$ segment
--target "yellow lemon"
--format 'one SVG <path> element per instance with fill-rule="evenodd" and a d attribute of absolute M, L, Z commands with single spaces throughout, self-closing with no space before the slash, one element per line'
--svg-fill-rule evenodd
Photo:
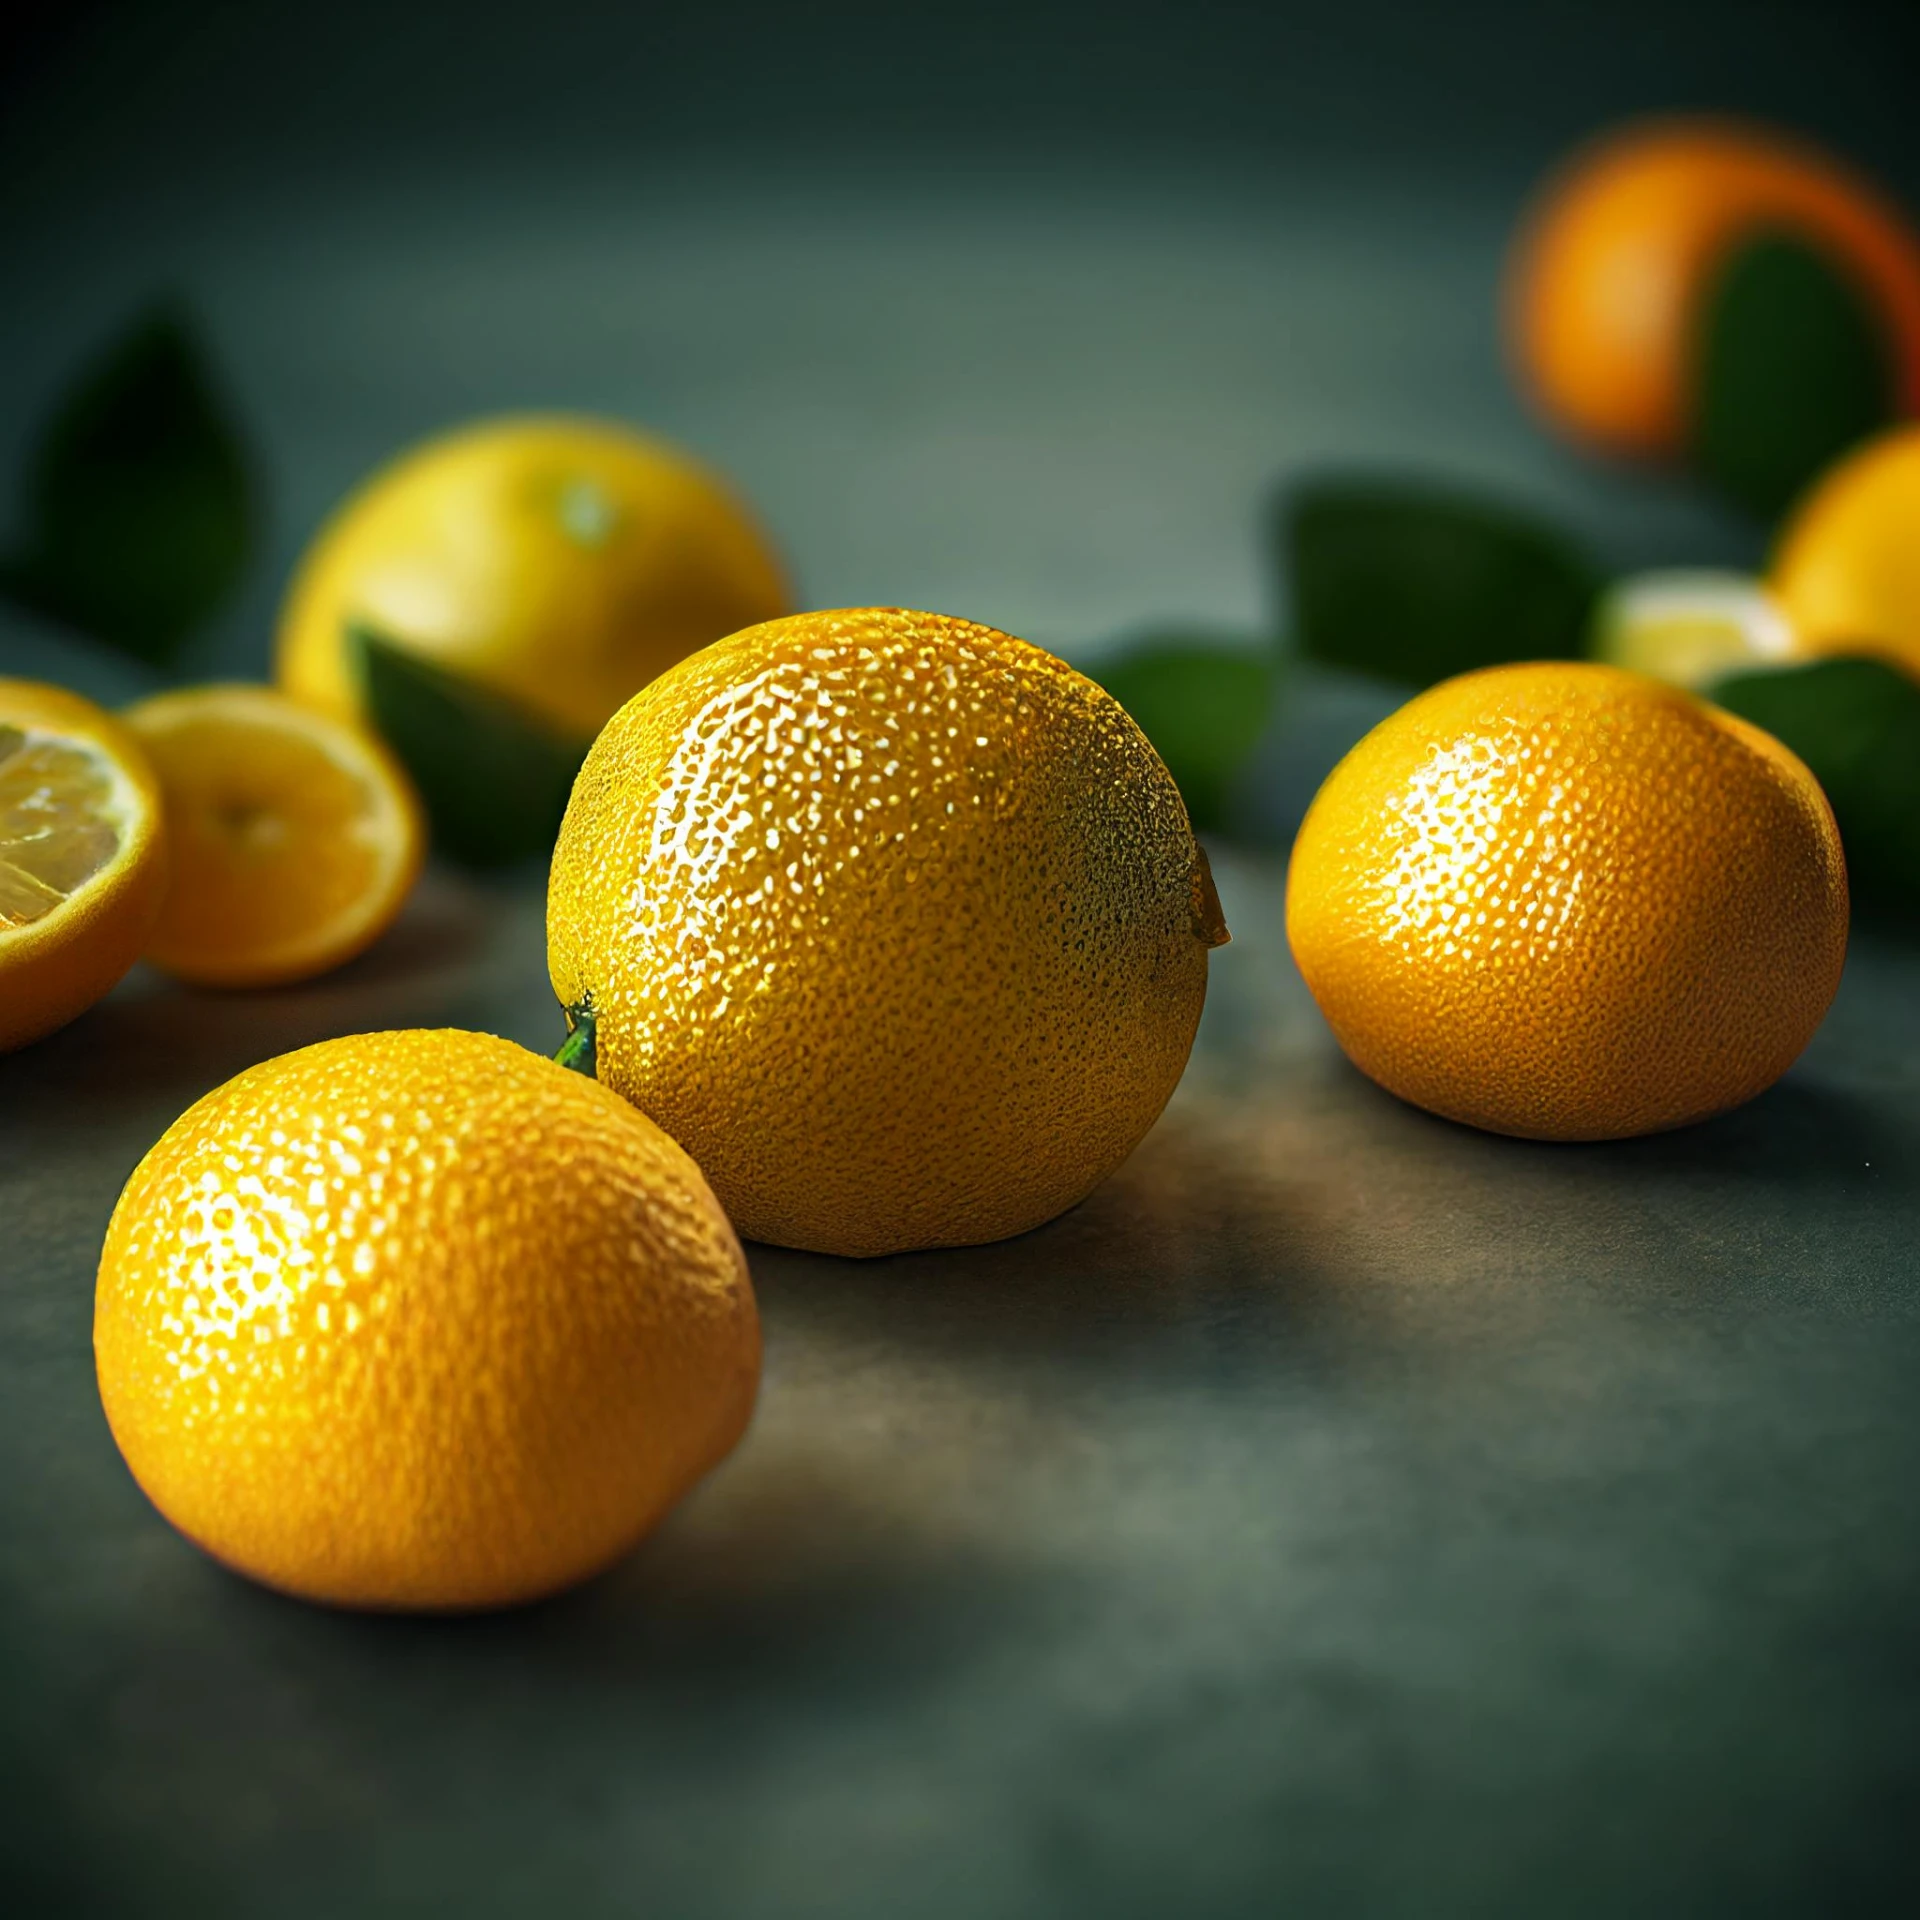
<path fill-rule="evenodd" d="M 461 1609 L 530 1600 L 592 1574 L 629 1549 L 742 1435 L 757 1392 L 761 1339 L 740 1246 L 695 1165 L 660 1130 L 604 1088 L 499 1038 L 415 1030 L 331 1040 L 252 1068 L 199 1101 L 170 1128 L 132 1175 L 111 1218 L 99 1269 L 94 1326 L 99 1385 L 113 1434 L 134 1476 L 167 1519 L 221 1561 L 274 1587 L 315 1600 L 367 1607 Z"/>
<path fill-rule="evenodd" d="M 1703 570 L 1670 570 L 1640 574 L 1616 583 L 1600 600 L 1593 622 L 1591 652 L 1604 662 L 1694 690 L 1701 690 L 1729 673 L 1784 663 L 1799 653 L 1794 630 L 1778 601 L 1761 583 L 1742 574 Z"/>
<path fill-rule="evenodd" d="M 17 1047 L 65 1024 L 104 995 L 138 959 L 161 907 L 166 881 L 165 840 L 159 789 L 143 751 L 120 722 L 80 696 L 38 683 L 0 678 L 0 1052 Z"/>
<path fill-rule="evenodd" d="M 737 634 L 675 667 L 627 705 L 600 736 L 581 771 L 554 855 L 548 904 L 549 970 L 563 1006 L 590 1010 L 599 1075 L 689 1147 L 746 1236 L 847 1255 L 988 1241 L 1036 1226 L 1083 1198 L 1144 1136 L 1181 1076 L 1202 1007 L 1209 949 L 1226 937 L 1206 867 L 1172 777 L 1112 696 L 1048 654 L 996 630 L 928 613 L 865 609 L 794 616 Z"/>
<path fill-rule="evenodd" d="M 425 842 L 419 807 L 399 764 L 370 734 L 264 688 L 233 683 L 160 694 L 131 708 L 125 719 L 146 750 L 162 784 L 173 858 L 166 903 L 148 943 L 147 958 L 165 971 L 198 984 L 235 987 L 290 983 L 325 972 L 365 950 L 396 917 L 419 872 Z"/>
<path fill-rule="evenodd" d="M 1769 734 L 1676 689 L 1602 665 L 1554 663 L 1492 668 L 1439 684 L 1379 724 L 1336 768 L 1310 807 L 1293 853 L 1286 896 L 1289 942 L 1308 986 L 1348 1056 L 1389 1091 L 1428 1110 L 1498 1132 L 1555 1140 L 1614 1138 L 1684 1125 L 1742 1103 L 1778 1079 L 1811 1038 L 1838 987 L 1849 926 L 1846 876 L 1832 811 L 1809 770 Z"/>
<path fill-rule="evenodd" d="M 1813 653 L 1878 654 L 1920 678 L 1920 426 L 1908 426 L 1878 437 L 1836 464 L 1795 510 L 1777 545 L 1770 582 Z"/>
<path fill-rule="evenodd" d="M 526 417 L 484 422 L 418 447 L 372 477 L 327 523 L 302 561 L 281 614 L 276 677 L 287 692 L 342 716 L 362 717 L 365 703 L 350 655 L 347 628 L 356 622 L 424 661 L 492 693 L 560 736 L 586 742 L 630 695 L 684 655 L 743 625 L 780 614 L 788 603 L 783 571 L 756 524 L 718 479 L 674 447 L 609 424 L 562 417 Z"/>

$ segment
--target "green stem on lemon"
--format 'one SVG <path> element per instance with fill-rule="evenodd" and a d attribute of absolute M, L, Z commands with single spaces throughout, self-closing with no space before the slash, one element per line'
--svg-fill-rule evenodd
<path fill-rule="evenodd" d="M 570 1032 L 554 1057 L 558 1064 L 592 1078 L 596 1077 L 596 1029 L 591 994 L 564 1010 Z"/>

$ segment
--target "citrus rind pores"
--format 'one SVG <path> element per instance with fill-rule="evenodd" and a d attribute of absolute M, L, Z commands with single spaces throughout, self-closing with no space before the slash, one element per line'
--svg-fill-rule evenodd
<path fill-rule="evenodd" d="M 1108 694 L 1040 648 L 966 621 L 893 608 L 796 615 L 736 634 L 681 663 L 626 705 L 598 739 L 579 777 L 553 859 L 548 918 L 550 973 L 563 1005 L 592 1002 L 600 1076 L 690 1149 L 746 1237 L 855 1256 L 994 1240 L 1036 1226 L 1079 1201 L 1131 1151 L 1159 1114 L 1185 1067 L 1205 993 L 1208 948 L 1226 935 L 1177 787 L 1142 734 Z"/>
<path fill-rule="evenodd" d="M 1838 986 L 1847 941 L 1847 883 L 1834 816 L 1811 773 L 1773 738 L 1685 693 L 1603 665 L 1552 665 L 1492 668 L 1435 686 L 1383 722 L 1336 767 L 1309 810 L 1294 850 L 1286 895 L 1289 942 L 1308 986 L 1349 1058 L 1389 1091 L 1432 1112 L 1497 1132 L 1551 1140 L 1607 1139 L 1673 1128 L 1736 1106 L 1777 1080 L 1812 1037 Z"/>
<path fill-rule="evenodd" d="M 283 1591 L 326 1602 L 380 1608 L 468 1608 L 524 1601 L 575 1582 L 621 1556 L 741 1437 L 755 1400 L 761 1348 L 753 1295 L 739 1244 L 695 1165 L 655 1125 L 593 1081 L 492 1036 L 419 1030 L 332 1040 L 262 1064 L 206 1096 L 171 1127 L 127 1182 L 107 1234 L 96 1291 L 95 1343 L 101 1395 L 115 1439 L 141 1487 L 179 1529 L 227 1564 Z"/>

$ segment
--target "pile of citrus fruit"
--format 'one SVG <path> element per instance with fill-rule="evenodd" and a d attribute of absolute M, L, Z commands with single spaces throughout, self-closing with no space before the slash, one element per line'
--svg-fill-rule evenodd
<path fill-rule="evenodd" d="M 1139 1142 L 1178 1082 L 1200 1018 L 1209 949 L 1227 938 L 1210 875 L 1171 777 L 1112 697 L 1040 650 L 984 626 L 895 610 L 848 610 L 754 626 L 670 668 L 616 714 L 583 766 L 552 862 L 549 963 L 589 1075 L 477 1035 L 393 1032 L 331 1042 L 245 1072 L 183 1116 L 135 1172 L 116 1211 L 100 1268 L 96 1333 L 102 1395 L 127 1462 L 158 1507 L 219 1558 L 289 1592 L 371 1606 L 467 1606 L 527 1598 L 584 1576 L 627 1547 L 740 1436 L 758 1379 L 758 1329 L 731 1220 L 752 1237 L 849 1255 L 982 1242 L 1035 1227 L 1081 1199 Z"/>
<path fill-rule="evenodd" d="M 337 1038 L 249 1069 L 181 1115 L 128 1180 L 105 1239 L 95 1304 L 99 1383 L 114 1438 L 155 1505 L 216 1558 L 290 1594 L 367 1607 L 490 1607 L 553 1592 L 619 1557 L 740 1440 L 759 1388 L 760 1326 L 737 1235 L 847 1257 L 989 1242 L 1039 1226 L 1087 1196 L 1146 1135 L 1184 1073 L 1225 921 L 1182 788 L 1121 702 L 1050 654 L 988 626 L 894 607 L 798 613 L 765 536 L 721 482 L 672 448 L 590 422 L 523 418 L 452 434 L 378 473 L 323 529 L 293 582 L 279 632 L 277 688 L 220 684 L 160 693 L 115 716 L 55 688 L 0 680 L 0 1050 L 44 1036 L 97 1000 L 141 956 L 187 983 L 238 989 L 303 981 L 360 953 L 400 914 L 428 844 L 479 863 L 548 852 L 548 970 L 570 1034 L 556 1061 L 469 1032 L 413 1031 Z M 1834 696 L 1797 677 L 1824 665 L 1885 675 L 1920 702 L 1920 428 L 1896 426 L 1840 453 L 1788 514 L 1766 579 L 1693 571 L 1600 585 L 1566 543 L 1483 510 L 1366 488 L 1324 491 L 1294 516 L 1308 653 L 1432 683 L 1355 746 L 1318 792 L 1292 848 L 1285 921 L 1300 975 L 1353 1063 L 1404 1101 L 1488 1131 L 1552 1141 L 1611 1140 L 1696 1123 L 1760 1094 L 1801 1054 L 1840 985 L 1860 790 L 1803 715 Z M 1547 414 L 1605 448 L 1693 459 L 1758 500 L 1845 412 L 1743 438 L 1737 402 L 1784 288 L 1809 297 L 1790 351 L 1831 373 L 1866 311 L 1881 405 L 1920 403 L 1920 249 L 1868 188 L 1809 152 L 1732 127 L 1640 128 L 1583 156 L 1545 194 L 1516 250 L 1511 311 L 1523 373 Z M 1267 706 L 1260 669 L 1216 654 L 1201 712 L 1246 746 Z M 1498 625 L 1511 605 L 1538 649 L 1598 658 L 1510 659 Z M 1184 725 L 1178 763 L 1210 781 L 1205 730 Z M 1114 683 L 1166 691 L 1165 661 Z"/>

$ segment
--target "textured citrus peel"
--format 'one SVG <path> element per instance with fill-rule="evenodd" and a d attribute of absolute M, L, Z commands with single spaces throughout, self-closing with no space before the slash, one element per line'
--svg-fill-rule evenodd
<path fill-rule="evenodd" d="M 554 854 L 548 897 L 549 969 L 560 1006 L 595 996 L 597 1074 L 687 1148 L 746 1237 L 854 1257 L 984 1242 L 1034 1228 L 1083 1199 L 1143 1138 L 1180 1079 L 1202 1008 L 1208 948 L 1224 933 L 1177 785 L 1145 735 L 1112 697 L 1050 654 L 978 624 L 909 609 L 817 611 L 738 633 L 679 662 L 618 713 L 588 754 Z"/>

